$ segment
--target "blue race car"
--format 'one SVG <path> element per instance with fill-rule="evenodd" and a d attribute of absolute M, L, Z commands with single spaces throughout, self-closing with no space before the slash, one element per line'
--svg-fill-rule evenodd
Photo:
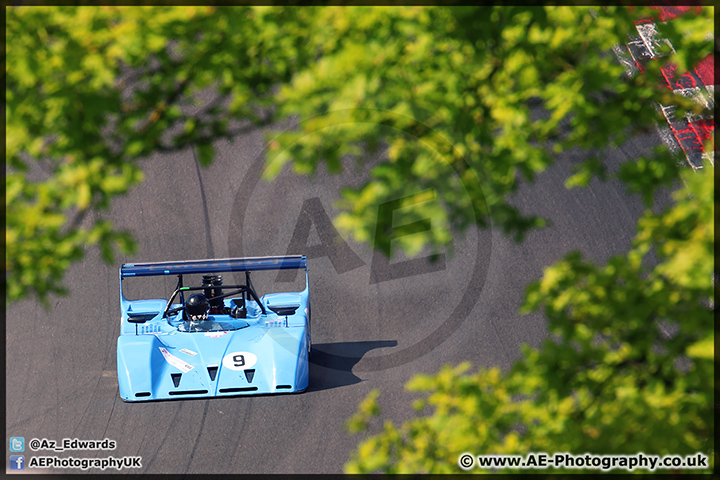
<path fill-rule="evenodd" d="M 117 366 L 120 397 L 129 402 L 150 400 L 299 392 L 304 391 L 309 384 L 310 326 L 310 304 L 307 259 L 303 256 L 290 256 L 218 259 L 121 265 L 120 272 L 121 329 L 117 344 Z M 299 292 L 267 294 L 259 297 L 251 281 L 251 271 L 305 269 L 305 289 Z M 123 281 L 138 277 L 158 277 L 177 276 L 177 284 L 169 299 L 150 299 L 128 300 L 123 293 Z M 245 272 L 244 284 L 223 285 L 222 272 Z M 200 285 L 184 285 L 183 276 L 197 277 L 200 273 L 203 279 Z M 151 281 L 163 283 L 166 279 L 158 278 Z"/>

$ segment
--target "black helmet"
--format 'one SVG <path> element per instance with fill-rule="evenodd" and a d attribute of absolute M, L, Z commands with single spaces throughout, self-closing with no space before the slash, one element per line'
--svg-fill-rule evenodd
<path fill-rule="evenodd" d="M 207 317 L 209 309 L 209 305 L 207 297 L 201 293 L 197 293 L 190 296 L 186 302 L 186 311 L 191 321 L 205 320 Z"/>

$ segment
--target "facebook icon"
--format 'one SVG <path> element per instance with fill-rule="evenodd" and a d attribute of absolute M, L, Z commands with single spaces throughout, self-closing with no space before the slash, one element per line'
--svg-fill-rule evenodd
<path fill-rule="evenodd" d="M 11 455 L 10 458 L 10 469 L 13 470 L 20 470 L 24 469 L 24 455 Z"/>

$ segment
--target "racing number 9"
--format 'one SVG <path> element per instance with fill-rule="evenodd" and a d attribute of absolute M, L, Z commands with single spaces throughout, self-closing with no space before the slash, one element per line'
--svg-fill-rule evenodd
<path fill-rule="evenodd" d="M 245 365 L 245 362 L 244 355 L 238 354 L 231 357 L 233 358 L 234 366 L 237 367 L 241 367 Z"/>
<path fill-rule="evenodd" d="M 258 359 L 254 353 L 245 351 L 234 351 L 226 354 L 223 358 L 222 363 L 223 367 L 230 370 L 241 371 L 247 369 L 252 369 L 256 364 Z"/>

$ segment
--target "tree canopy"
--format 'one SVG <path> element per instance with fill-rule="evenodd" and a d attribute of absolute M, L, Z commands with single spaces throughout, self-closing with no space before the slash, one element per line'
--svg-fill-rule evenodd
<path fill-rule="evenodd" d="M 7 61 L 6 278 L 8 301 L 65 292 L 62 274 L 94 244 L 109 262 L 116 247 L 127 253 L 135 248 L 131 233 L 117 230 L 104 215 L 112 200 L 142 180 L 141 161 L 155 152 L 172 152 L 195 146 L 204 165 L 213 161 L 213 141 L 286 119 L 301 119 L 298 129 L 268 133 L 268 179 L 288 164 L 299 174 L 311 174 L 322 164 L 336 172 L 377 152 L 386 154 L 365 184 L 344 190 L 337 228 L 391 256 L 393 243 L 378 241 L 367 206 L 431 188 L 442 204 L 435 227 L 394 243 L 411 254 L 426 246 L 439 249 L 452 241 L 450 231 L 492 225 L 520 241 L 528 230 L 545 223 L 516 209 L 508 200 L 523 179 L 529 182 L 555 162 L 559 154 L 574 148 L 591 152 L 566 183 L 569 188 L 586 185 L 592 178 L 619 178 L 651 208 L 658 188 L 683 184 L 669 210 L 643 215 L 632 251 L 598 267 L 573 252 L 527 289 L 525 310 L 544 309 L 555 338 L 536 350 L 528 349 L 509 373 L 492 369 L 466 375 L 466 364 L 412 380 L 408 388 L 430 393 L 419 404 L 419 417 L 398 428 L 388 421 L 381 433 L 366 440 L 346 468 L 350 471 L 457 471 L 457 455 L 465 450 L 501 453 L 589 449 L 598 452 L 683 453 L 713 449 L 712 324 L 713 167 L 695 175 L 678 169 L 678 159 L 665 146 L 624 163 L 616 173 L 608 171 L 602 153 L 657 125 L 656 103 L 676 106 L 676 113 L 703 113 L 702 106 L 660 85 L 660 66 L 669 60 L 686 69 L 712 51 L 712 6 L 680 17 L 660 29 L 673 46 L 660 61 L 648 63 L 643 75 L 627 76 L 611 51 L 635 33 L 634 20 L 652 11 L 619 7 L 493 7 L 11 7 L 6 10 Z M 366 424 L 379 403 L 372 396 L 351 423 L 356 430 Z M 408 224 L 421 217 L 422 204 L 409 204 L 394 221 Z M 642 261 L 652 249 L 660 262 L 651 268 Z M 204 90 L 216 95 L 209 103 L 194 100 Z M 443 174 L 448 164 L 459 174 L 457 179 Z M 457 194 L 460 181 L 468 195 Z"/>
<path fill-rule="evenodd" d="M 587 261 L 577 252 L 569 254 L 560 262 L 545 269 L 543 278 L 527 289 L 524 312 L 544 308 L 552 336 L 538 350 L 525 346 L 520 360 L 505 375 L 496 367 L 467 374 L 470 365 L 446 366 L 436 375 L 418 375 L 406 384 L 409 390 L 426 393 L 414 406 L 423 414 L 398 427 L 386 421 L 379 434 L 363 441 L 346 467 L 346 472 L 432 473 L 459 472 L 458 459 L 463 452 L 482 454 L 520 454 L 542 452 L 685 455 L 703 452 L 713 460 L 713 383 L 714 351 L 712 299 L 714 261 L 713 170 L 706 174 L 683 173 L 688 185 L 674 193 L 675 204 L 662 214 L 646 213 L 639 222 L 638 233 L 629 254 L 613 257 L 602 267 Z M 374 390 L 348 424 L 352 432 L 364 429 L 380 411 L 378 393 Z M 654 248 L 662 260 L 654 269 L 643 265 L 643 258 Z M 538 472 L 530 468 L 509 470 L 504 472 Z"/>
<path fill-rule="evenodd" d="M 655 101 L 697 110 L 693 103 L 659 86 L 659 62 L 651 63 L 644 75 L 621 82 L 622 68 L 609 52 L 633 31 L 632 19 L 643 13 L 622 8 L 544 7 L 381 8 L 369 7 L 281 8 L 275 7 L 11 7 L 7 9 L 7 80 L 6 267 L 10 302 L 30 295 L 46 302 L 48 294 L 65 292 L 63 273 L 91 245 L 99 244 L 104 259 L 111 261 L 116 246 L 127 253 L 135 248 L 130 232 L 118 231 L 103 214 L 112 199 L 143 180 L 140 161 L 155 152 L 174 152 L 195 145 L 201 164 L 213 161 L 213 140 L 289 117 L 306 119 L 300 131 L 283 133 L 270 143 L 269 177 L 291 159 L 296 172 L 310 173 L 322 162 L 335 172 L 354 156 L 361 159 L 377 148 L 387 148 L 387 161 L 375 169 L 366 185 L 344 192 L 343 212 L 336 220 L 338 228 L 359 241 L 371 241 L 376 227 L 366 208 L 370 202 L 403 197 L 408 185 L 434 188 L 442 201 L 435 228 L 394 242 L 411 254 L 428 244 L 438 248 L 452 241 L 447 229 L 492 223 L 520 240 L 528 229 L 543 224 L 543 220 L 522 214 L 505 200 L 518 186 L 518 174 L 529 180 L 552 163 L 558 153 L 577 146 L 600 152 L 655 124 L 656 114 L 647 105 Z M 657 185 L 669 184 L 677 175 L 672 161 L 657 157 L 651 168 L 646 157 L 625 164 L 621 174 L 631 188 L 650 199 Z M 703 15 L 671 23 L 663 34 L 683 46 L 673 60 L 680 64 L 695 61 L 710 45 L 696 18 L 707 19 L 711 9 L 704 9 Z M 604 175 L 603 161 L 597 155 L 581 165 L 569 185 L 584 185 L 593 174 Z M 448 163 L 457 170 L 469 195 L 458 195 L 457 180 L 441 173 Z M 193 95 L 208 88 L 217 95 L 211 102 L 198 103 Z M 415 219 L 422 204 L 402 209 L 402 215 Z M 391 255 L 389 242 L 377 242 L 376 247 Z M 680 33 L 691 27 L 694 35 L 683 37 Z M 407 143 L 408 133 L 422 141 Z"/>
<path fill-rule="evenodd" d="M 136 249 L 130 232 L 118 231 L 103 214 L 114 196 L 126 193 L 143 178 L 140 160 L 156 152 L 173 152 L 195 145 L 201 164 L 208 165 L 214 156 L 213 140 L 230 137 L 253 126 L 269 124 L 272 116 L 264 114 L 272 99 L 272 87 L 289 79 L 309 53 L 301 48 L 312 12 L 294 9 L 189 7 L 12 7 L 7 9 L 7 66 L 6 95 L 7 103 L 6 244 L 7 297 L 11 302 L 31 295 L 47 303 L 48 293 L 66 293 L 62 278 L 71 263 L 82 258 L 86 247 L 99 244 L 103 258 L 110 262 L 116 247 L 127 253 Z M 207 87 L 216 90 L 215 100 L 199 106 L 193 96 Z M 235 128 L 230 128 L 230 120 L 237 119 Z"/>

